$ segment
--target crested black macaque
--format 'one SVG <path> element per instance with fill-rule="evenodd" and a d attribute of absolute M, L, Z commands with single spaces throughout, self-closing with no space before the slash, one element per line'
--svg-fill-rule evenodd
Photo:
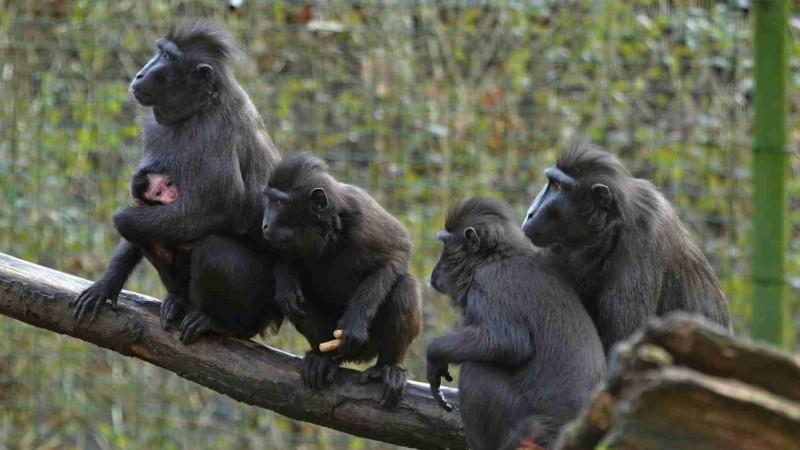
<path fill-rule="evenodd" d="M 279 156 L 257 111 L 232 74 L 231 65 L 239 51 L 237 43 L 225 29 L 208 21 L 173 28 L 166 38 L 158 41 L 156 54 L 137 74 L 130 88 L 137 101 L 148 110 L 142 117 L 144 152 L 136 173 L 168 174 L 180 194 L 174 202 L 146 207 L 127 207 L 114 212 L 114 224 L 122 238 L 105 273 L 75 299 L 75 318 L 93 318 L 109 298 L 113 306 L 126 279 L 144 255 L 155 264 L 165 264 L 145 249 L 148 242 L 164 241 L 173 246 L 195 240 L 188 258 L 178 258 L 173 265 L 189 259 L 189 299 L 167 298 L 161 309 L 162 324 L 172 320 L 180 308 L 188 311 L 181 323 L 181 339 L 188 344 L 209 330 L 249 338 L 269 325 L 279 326 L 284 316 L 275 302 L 264 300 L 274 297 L 272 261 L 261 245 L 261 185 L 268 177 Z"/>
<path fill-rule="evenodd" d="M 469 447 L 476 450 L 514 449 L 525 440 L 548 448 L 552 446 L 561 426 L 575 417 L 605 373 L 605 356 L 596 330 L 577 295 L 543 255 L 529 243 L 515 222 L 510 207 L 498 201 L 484 198 L 473 198 L 450 209 L 444 229 L 437 234 L 445 246 L 431 276 L 431 286 L 452 298 L 463 319 L 463 326 L 458 331 L 434 338 L 427 347 L 427 378 L 433 395 L 446 410 L 452 409 L 439 388 L 442 376 L 452 382 L 448 364 L 461 364 L 459 383 L 460 408 Z"/>
<path fill-rule="evenodd" d="M 377 356 L 377 364 L 363 373 L 362 382 L 380 378 L 385 384 L 381 405 L 394 406 L 400 400 L 408 375 L 401 367 L 409 345 L 421 330 L 421 304 L 416 280 L 408 274 L 411 246 L 409 235 L 401 223 L 360 188 L 339 182 L 329 175 L 323 161 L 306 154 L 297 154 L 281 162 L 275 169 L 264 192 L 266 205 L 263 220 L 263 233 L 267 242 L 289 261 L 299 283 L 302 296 L 289 296 L 279 300 L 289 318 L 313 347 L 304 357 L 303 380 L 314 391 L 332 381 L 342 361 L 367 361 Z M 341 343 L 335 352 L 322 353 L 318 344 L 331 340 L 335 330 L 343 330 Z M 287 306 L 287 299 L 299 303 Z"/>
<path fill-rule="evenodd" d="M 549 247 L 551 256 L 567 275 L 596 324 L 606 352 L 617 342 L 631 336 L 650 316 L 661 315 L 673 310 L 681 310 L 698 313 L 724 326 L 729 327 L 729 310 L 727 301 L 711 266 L 680 221 L 670 203 L 649 181 L 632 177 L 616 157 L 588 143 L 576 142 L 558 157 L 556 166 L 546 170 L 547 182 L 529 208 L 523 227 L 525 235 L 537 246 Z"/>

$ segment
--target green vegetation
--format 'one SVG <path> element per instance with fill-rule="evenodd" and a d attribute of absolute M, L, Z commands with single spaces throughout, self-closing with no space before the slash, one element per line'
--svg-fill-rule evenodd
<path fill-rule="evenodd" d="M 175 20 L 210 18 L 228 25 L 243 42 L 251 58 L 235 71 L 263 116 L 281 152 L 307 150 L 327 159 L 339 179 L 364 186 L 408 226 L 416 245 L 413 272 L 424 285 L 440 248 L 434 236 L 452 199 L 477 194 L 499 197 L 515 206 L 521 220 L 563 138 L 582 132 L 622 157 L 635 174 L 652 179 L 667 194 L 716 269 L 732 305 L 735 333 L 749 335 L 752 195 L 751 172 L 753 66 L 751 15 L 713 0 L 498 1 L 476 8 L 473 1 L 429 2 L 414 0 L 336 0 L 306 5 L 296 1 L 247 0 L 239 11 L 229 12 L 223 0 L 93 1 L 0 0 L 0 251 L 93 280 L 103 269 L 117 238 L 110 221 L 113 209 L 129 203 L 128 182 L 141 150 L 134 102 L 126 94 L 128 79 L 153 54 L 153 44 Z M 82 343 L 0 318 L 0 444 L 13 448 L 325 448 L 388 448 L 236 403 L 164 371 Z M 424 375 L 423 342 L 449 328 L 456 319 L 446 298 L 424 289 L 425 328 L 407 363 L 413 379 Z M 800 170 L 796 149 L 800 143 L 800 21 L 796 2 L 791 31 L 789 149 L 793 174 Z M 800 278 L 800 177 L 789 178 L 790 226 L 786 273 Z M 151 268 L 142 266 L 126 287 L 158 297 L 164 294 Z M 305 352 L 306 342 L 288 326 L 268 344 L 296 353 Z M 793 302 L 794 324 L 800 324 L 797 302 Z"/>

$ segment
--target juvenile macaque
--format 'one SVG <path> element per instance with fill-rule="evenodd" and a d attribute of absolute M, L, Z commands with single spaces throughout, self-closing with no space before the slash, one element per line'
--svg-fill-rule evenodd
<path fill-rule="evenodd" d="M 432 339 L 427 348 L 427 375 L 433 397 L 448 411 L 451 407 L 439 389 L 442 378 L 452 381 L 448 365 L 460 363 L 459 393 L 461 414 L 469 447 L 474 450 L 509 450 L 525 448 L 553 448 L 560 428 L 575 417 L 605 373 L 605 358 L 597 332 L 574 290 L 563 280 L 547 258 L 530 244 L 514 222 L 510 207 L 493 199 L 473 198 L 452 208 L 438 237 L 444 244 L 440 258 L 431 275 L 431 286 L 452 298 L 463 319 L 460 329 Z"/>
<path fill-rule="evenodd" d="M 360 188 L 336 181 L 328 172 L 325 163 L 313 156 L 300 154 L 285 159 L 276 167 L 264 192 L 265 205 L 262 226 L 264 236 L 269 245 L 278 250 L 283 261 L 291 268 L 281 276 L 292 277 L 288 284 L 298 284 L 301 295 L 276 296 L 276 301 L 298 330 L 310 343 L 311 349 L 304 358 L 303 382 L 316 391 L 333 380 L 341 362 L 365 362 L 377 357 L 376 364 L 362 374 L 362 382 L 381 379 L 385 386 L 381 404 L 388 407 L 397 406 L 407 381 L 406 371 L 401 367 L 410 344 L 419 333 L 421 326 L 421 305 L 416 281 L 408 272 L 412 245 L 408 233 L 401 223 Z"/>

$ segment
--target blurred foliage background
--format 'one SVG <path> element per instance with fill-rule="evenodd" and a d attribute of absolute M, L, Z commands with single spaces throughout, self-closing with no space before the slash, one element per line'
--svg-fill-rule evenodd
<path fill-rule="evenodd" d="M 225 23 L 244 44 L 250 58 L 237 67 L 237 76 L 258 107 L 278 148 L 285 153 L 306 149 L 326 159 L 339 179 L 363 186 L 409 227 L 416 244 L 413 272 L 424 286 L 440 247 L 434 239 L 448 205 L 456 198 L 477 194 L 498 197 L 513 205 L 521 219 L 564 139 L 582 133 L 622 157 L 634 174 L 652 179 L 666 193 L 718 272 L 733 309 L 735 333 L 748 335 L 752 67 L 751 18 L 746 1 L 628 0 L 426 1 L 422 0 L 246 1 L 234 11 L 222 0 L 186 1 L 0 0 L 0 251 L 94 280 L 104 268 L 117 237 L 111 225 L 112 210 L 129 203 L 127 184 L 141 151 L 135 104 L 126 92 L 130 78 L 152 56 L 155 41 L 176 21 L 206 18 Z M 388 447 L 242 405 L 145 363 L 0 317 L 0 448 L 236 448 L 359 449 Z M 800 191 L 798 149 L 800 141 L 800 4 L 794 3 L 790 147 L 792 152 L 790 280 L 796 300 L 800 259 Z M 425 331 L 406 362 L 414 379 L 424 375 L 423 343 L 457 323 L 449 303 L 426 286 L 424 293 Z M 151 267 L 141 266 L 126 287 L 158 297 L 164 294 Z M 268 343 L 297 354 L 306 351 L 307 343 L 289 326 Z M 800 323 L 797 303 L 793 303 L 795 327 Z"/>

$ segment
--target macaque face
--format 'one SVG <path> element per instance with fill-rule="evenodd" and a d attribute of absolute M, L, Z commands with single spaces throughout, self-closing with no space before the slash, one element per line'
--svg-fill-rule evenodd
<path fill-rule="evenodd" d="M 145 199 L 150 202 L 165 204 L 171 203 L 177 199 L 177 188 L 169 177 L 163 174 L 150 174 L 148 177 L 149 183 L 147 191 L 144 194 Z"/>

